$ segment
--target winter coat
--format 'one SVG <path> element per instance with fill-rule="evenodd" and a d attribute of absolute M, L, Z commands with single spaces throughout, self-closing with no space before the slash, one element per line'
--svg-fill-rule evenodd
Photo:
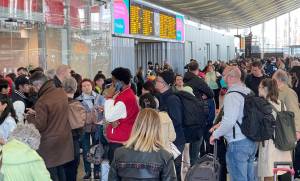
<path fill-rule="evenodd" d="M 172 121 L 169 116 L 168 113 L 164 112 L 159 112 L 160 122 L 161 120 L 162 134 L 162 140 L 163 144 L 168 151 L 171 150 L 170 145 L 171 142 L 175 141 L 176 137 L 176 135 L 174 127 Z"/>
<path fill-rule="evenodd" d="M 159 109 L 160 111 L 164 111 L 167 112 L 173 123 L 173 125 L 175 129 L 176 135 L 176 139 L 174 142 L 175 145 L 178 146 L 185 144 L 186 142 L 182 125 L 183 121 L 183 111 L 182 104 L 180 98 L 175 95 L 174 94 L 170 88 L 169 90 L 159 95 L 159 104 L 160 102 Z"/>
<path fill-rule="evenodd" d="M 298 97 L 295 91 L 287 86 L 286 84 L 285 86 L 279 89 L 279 100 L 283 101 L 288 111 L 294 112 L 295 116 L 295 119 L 296 131 L 300 132 L 300 112 L 298 100 Z"/>
<path fill-rule="evenodd" d="M 205 95 L 206 95 L 208 99 L 214 98 L 214 94 L 213 92 L 204 80 L 190 72 L 186 72 L 184 76 L 184 80 L 185 86 L 189 86 L 193 89 L 194 93 L 197 98 L 202 99 L 202 96 Z"/>
<path fill-rule="evenodd" d="M 28 98 L 29 97 L 26 97 L 23 93 L 18 91 L 19 90 L 15 90 L 13 94 L 12 95 L 12 101 L 13 103 L 17 101 L 22 101 L 25 105 L 26 108 L 30 108 L 34 105 L 33 104 Z"/>
<path fill-rule="evenodd" d="M 51 181 L 50 175 L 45 165 L 44 161 L 37 152 L 32 149 L 27 145 L 17 140 L 13 139 L 3 146 L 2 153 L 3 151 L 3 156 L 1 172 L 4 176 L 4 181 Z"/>
<path fill-rule="evenodd" d="M 45 83 L 40 89 L 38 95 L 38 99 L 33 109 L 36 111 L 36 116 L 31 116 L 27 117 L 29 123 L 34 124 L 39 131 L 41 135 L 41 143 L 39 148 L 37 151 L 45 161 L 47 168 L 50 168 L 62 165 L 74 159 L 73 150 L 73 141 L 72 136 L 71 127 L 68 120 L 68 111 L 69 107 L 68 102 L 68 98 L 63 89 L 61 88 L 56 88 L 52 80 Z"/>

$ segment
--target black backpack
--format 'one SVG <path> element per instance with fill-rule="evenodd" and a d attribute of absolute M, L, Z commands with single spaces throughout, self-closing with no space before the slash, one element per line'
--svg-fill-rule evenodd
<path fill-rule="evenodd" d="M 203 113 L 203 111 L 205 108 L 206 107 L 203 102 L 202 102 L 197 98 L 193 95 L 185 91 L 179 91 L 175 93 L 174 94 L 178 97 L 179 97 L 182 103 L 183 113 L 183 123 L 182 123 L 184 128 L 195 127 L 205 127 L 207 118 L 208 115 Z"/>
<path fill-rule="evenodd" d="M 236 121 L 237 124 L 240 128 L 242 133 L 248 138 L 253 141 L 258 142 L 263 142 L 266 140 L 272 139 L 273 137 L 275 126 L 275 119 L 273 115 L 272 114 L 272 105 L 265 99 L 261 97 L 258 97 L 251 93 L 247 95 L 243 93 L 236 91 L 232 91 L 228 93 L 231 93 L 236 92 L 243 96 L 245 100 L 244 105 L 244 112 L 243 110 L 244 116 L 242 122 L 242 123 Z M 235 139 L 235 127 L 233 127 L 233 136 Z"/>
<path fill-rule="evenodd" d="M 295 149 L 297 143 L 296 132 L 294 116 L 294 113 L 289 111 L 285 111 L 283 102 L 281 100 L 281 109 L 280 111 L 278 110 L 272 105 L 277 114 L 274 141 L 275 147 L 280 150 L 285 151 L 291 151 L 291 150 Z"/>

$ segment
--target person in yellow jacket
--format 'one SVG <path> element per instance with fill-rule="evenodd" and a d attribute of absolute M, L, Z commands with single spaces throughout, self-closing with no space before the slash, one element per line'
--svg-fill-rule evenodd
<path fill-rule="evenodd" d="M 51 181 L 50 175 L 45 165 L 44 161 L 35 150 L 37 150 L 40 144 L 40 135 L 37 129 L 31 124 L 18 124 L 14 131 L 9 135 L 9 140 L 2 148 L 2 161 L 1 172 L 4 176 L 4 181 Z"/>

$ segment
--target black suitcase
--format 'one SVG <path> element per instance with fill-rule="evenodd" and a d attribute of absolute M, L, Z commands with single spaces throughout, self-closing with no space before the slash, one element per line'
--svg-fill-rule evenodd
<path fill-rule="evenodd" d="M 197 160 L 197 163 L 189 169 L 186 175 L 185 180 L 186 181 L 219 181 L 220 173 L 220 166 L 221 166 L 217 158 L 217 143 L 215 143 L 214 146 L 214 153 L 212 154 L 207 154 Z"/>

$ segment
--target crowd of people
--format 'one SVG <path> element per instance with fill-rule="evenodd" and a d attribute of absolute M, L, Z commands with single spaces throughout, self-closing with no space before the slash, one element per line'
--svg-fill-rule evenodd
<path fill-rule="evenodd" d="M 272 58 L 264 60 L 252 59 L 239 59 L 227 63 L 218 61 L 209 61 L 206 67 L 201 71 L 197 61 L 192 59 L 186 67 L 187 71 L 182 75 L 173 71 L 170 65 L 161 66 L 148 61 L 148 70 L 139 68 L 134 78 L 129 69 L 120 67 L 113 70 L 109 79 L 99 71 L 92 80 L 81 76 L 66 65 L 61 65 L 55 70 L 45 71 L 39 67 L 29 71 L 23 67 L 17 69 L 17 74 L 11 73 L 0 78 L 0 138 L 2 162 L 0 176 L 9 181 L 32 180 L 77 181 L 80 158 L 82 154 L 84 169 L 84 180 L 101 178 L 101 160 L 108 160 L 110 165 L 108 180 L 141 180 L 146 179 L 167 181 L 184 179 L 184 169 L 188 169 L 197 163 L 198 158 L 207 153 L 212 153 L 214 144 L 218 145 L 218 157 L 221 164 L 221 181 L 226 180 L 228 173 L 232 181 L 254 181 L 256 176 L 266 181 L 273 180 L 273 171 L 274 161 L 294 162 L 297 177 L 300 177 L 300 112 L 299 108 L 300 94 L 300 61 L 296 58 Z M 271 139 L 258 143 L 248 138 L 239 125 L 243 123 L 245 98 L 241 94 L 257 96 L 265 100 L 272 108 L 272 115 L 275 121 L 279 110 L 283 109 L 294 113 L 295 133 L 298 142 L 294 150 L 280 150 Z M 101 157 L 99 162 L 91 162 L 91 151 L 94 145 L 101 145 L 104 153 L 94 152 L 94 157 Z M 188 106 L 191 101 L 197 100 L 198 106 Z M 258 169 L 253 165 L 257 161 Z"/>

